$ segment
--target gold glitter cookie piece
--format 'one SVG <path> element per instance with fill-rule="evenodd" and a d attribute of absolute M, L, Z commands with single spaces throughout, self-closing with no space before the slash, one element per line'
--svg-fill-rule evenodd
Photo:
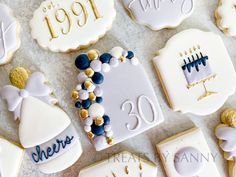
<path fill-rule="evenodd" d="M 20 89 L 24 89 L 26 85 L 28 79 L 30 75 L 30 74 L 29 70 L 26 69 L 22 67 L 18 67 L 16 68 L 15 68 L 10 71 L 9 78 L 12 85 L 19 88 Z"/>
<path fill-rule="evenodd" d="M 236 109 L 228 109 L 224 111 L 221 116 L 221 121 L 225 124 L 229 125 L 231 127 L 236 128 Z"/>

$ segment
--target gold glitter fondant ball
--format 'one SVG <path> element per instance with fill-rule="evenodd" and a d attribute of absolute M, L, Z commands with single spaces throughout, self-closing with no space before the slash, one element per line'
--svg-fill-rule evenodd
<path fill-rule="evenodd" d="M 91 140 L 96 136 L 91 132 L 90 132 L 87 134 L 89 139 Z"/>
<path fill-rule="evenodd" d="M 79 92 L 75 90 L 73 90 L 71 94 L 71 98 L 74 100 L 78 100 L 79 98 Z"/>
<path fill-rule="evenodd" d="M 224 111 L 221 116 L 222 122 L 230 126 L 231 127 L 236 128 L 236 109 L 228 109 Z"/>
<path fill-rule="evenodd" d="M 101 117 L 99 117 L 95 119 L 95 125 L 100 126 L 102 126 L 104 123 L 104 119 Z"/>
<path fill-rule="evenodd" d="M 88 56 L 90 60 L 94 60 L 98 59 L 99 55 L 99 52 L 96 50 L 91 50 L 88 52 Z"/>
<path fill-rule="evenodd" d="M 84 109 L 81 109 L 79 113 L 81 118 L 84 119 L 88 117 L 89 115 L 88 110 Z"/>
<path fill-rule="evenodd" d="M 94 93 L 92 92 L 90 92 L 89 95 L 89 100 L 91 101 L 95 101 L 96 99 L 96 97 Z"/>
<path fill-rule="evenodd" d="M 30 72 L 24 68 L 22 67 L 18 67 L 13 69 L 10 71 L 9 77 L 10 81 L 11 82 L 13 86 L 18 87 L 20 89 L 24 89 L 27 83 L 28 77 L 29 79 Z"/>
<path fill-rule="evenodd" d="M 93 76 L 95 72 L 94 73 L 93 69 L 89 68 L 85 70 L 85 74 L 89 77 L 92 77 Z"/>
<path fill-rule="evenodd" d="M 107 138 L 107 143 L 110 145 L 114 144 L 113 143 L 113 138 Z"/>

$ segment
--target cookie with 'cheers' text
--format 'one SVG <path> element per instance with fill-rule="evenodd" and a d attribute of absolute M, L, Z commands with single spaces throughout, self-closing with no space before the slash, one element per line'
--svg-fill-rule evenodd
<path fill-rule="evenodd" d="M 232 177 L 236 177 L 236 138 L 235 140 L 236 134 L 236 109 L 227 109 L 222 113 L 221 118 L 222 123 L 216 127 L 215 133 L 218 139 L 219 139 L 219 143 L 221 148 L 224 152 L 224 156 L 227 161 L 228 159 L 229 172 L 229 176 Z"/>
<path fill-rule="evenodd" d="M 12 85 L 7 85 L 0 89 L 0 98 L 6 100 L 9 111 L 14 113 L 15 120 L 19 120 L 19 136 L 20 142 L 26 151 L 33 163 L 37 165 L 40 170 L 45 173 L 53 173 L 64 170 L 74 164 L 80 156 L 82 152 L 80 141 L 77 133 L 71 122 L 70 118 L 68 116 L 62 109 L 57 106 L 57 100 L 53 97 L 51 88 L 47 84 L 44 75 L 40 72 L 35 72 L 31 74 L 29 71 L 21 67 L 11 70 L 10 77 Z"/>
<path fill-rule="evenodd" d="M 175 35 L 169 40 L 164 48 L 159 51 L 157 56 L 153 60 L 155 66 L 163 87 L 169 103 L 174 111 L 179 111 L 183 113 L 192 113 L 198 115 L 207 115 L 216 111 L 224 104 L 228 97 L 235 93 L 236 85 L 236 73 L 233 64 L 221 38 L 217 35 L 211 32 L 206 32 L 196 29 L 190 29 L 181 32 Z"/>
<path fill-rule="evenodd" d="M 165 28 L 172 28 L 176 27 L 185 19 L 191 15 L 194 9 L 194 0 L 123 0 L 125 6 L 131 14 L 132 17 L 140 24 L 146 25 L 147 26 L 154 30 L 159 30 Z"/>
<path fill-rule="evenodd" d="M 99 151 L 139 134 L 159 124 L 164 120 L 161 109 L 150 81 L 142 66 L 132 51 L 125 50 L 120 47 L 115 47 L 110 52 L 104 53 L 100 53 L 96 50 L 92 50 L 85 54 L 81 54 L 76 58 L 75 63 L 76 66 L 80 71 L 77 78 L 79 83 L 76 88 L 72 93 L 72 97 L 75 101 L 75 106 L 78 110 L 84 125 L 84 129 L 94 145 L 97 151 Z"/>
<path fill-rule="evenodd" d="M 136 177 L 156 177 L 157 175 L 157 166 L 151 162 L 145 160 L 139 156 L 126 151 L 113 155 L 108 155 L 107 159 L 85 168 L 81 170 L 78 177 L 90 177 L 94 176 L 103 177 L 109 176 L 114 177 L 125 177 L 129 176 Z"/>
<path fill-rule="evenodd" d="M 114 6 L 114 0 L 82 0 L 78 1 L 74 0 L 45 0 L 40 6 L 34 13 L 32 20 L 30 22 L 32 38 L 36 39 L 40 46 L 44 48 L 44 49 L 48 49 L 54 52 L 68 52 L 72 50 L 76 50 L 82 48 L 84 48 L 96 42 L 100 38 L 111 28 L 113 20 L 115 19 L 116 13 Z"/>
<path fill-rule="evenodd" d="M 3 177 L 17 177 L 18 175 L 19 169 L 20 169 L 24 154 L 24 152 L 23 148 L 18 145 L 14 143 L 9 141 L 2 137 L 0 137 L 0 176 Z"/>
<path fill-rule="evenodd" d="M 14 53 L 19 49 L 20 45 L 20 25 L 16 19 L 13 14 L 13 12 L 10 8 L 5 5 L 0 3 L 0 65 L 2 65 L 8 63 L 12 58 Z"/>
<path fill-rule="evenodd" d="M 219 0 L 219 4 L 215 12 L 216 22 L 218 27 L 227 35 L 231 36 L 236 37 L 236 24 L 235 20 L 236 16 L 236 0 Z"/>

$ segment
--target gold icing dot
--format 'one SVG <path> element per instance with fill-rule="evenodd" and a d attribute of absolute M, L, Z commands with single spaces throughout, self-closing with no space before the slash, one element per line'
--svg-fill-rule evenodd
<path fill-rule="evenodd" d="M 127 59 L 123 56 L 120 57 L 121 62 L 125 62 L 126 60 Z"/>
<path fill-rule="evenodd" d="M 91 140 L 96 136 L 91 132 L 90 132 L 88 133 L 87 134 L 88 138 Z"/>
<path fill-rule="evenodd" d="M 113 138 L 109 137 L 108 139 L 107 137 L 107 143 L 110 145 L 114 144 L 113 143 Z"/>
<path fill-rule="evenodd" d="M 24 68 L 22 67 L 18 67 L 16 68 L 15 68 L 10 71 L 9 78 L 12 85 L 19 88 L 20 89 L 24 89 L 25 87 L 30 74 L 30 72 Z"/>
<path fill-rule="evenodd" d="M 104 119 L 101 117 L 99 117 L 95 119 L 95 125 L 100 126 L 104 124 Z"/>
<path fill-rule="evenodd" d="M 89 77 L 92 77 L 94 75 L 94 71 L 90 68 L 89 68 L 85 70 L 85 74 Z"/>
<path fill-rule="evenodd" d="M 99 52 L 96 50 L 91 50 L 88 52 L 88 56 L 90 60 L 94 60 L 98 59 L 99 55 Z"/>
<path fill-rule="evenodd" d="M 84 85 L 86 89 L 87 89 L 91 88 L 93 84 L 89 81 L 88 80 L 84 82 Z"/>
<path fill-rule="evenodd" d="M 74 100 L 78 100 L 79 98 L 79 92 L 75 90 L 73 90 L 71 94 L 71 98 Z"/>
<path fill-rule="evenodd" d="M 89 115 L 88 111 L 85 109 L 81 109 L 79 113 L 80 117 L 83 119 L 87 118 Z"/>
<path fill-rule="evenodd" d="M 90 92 L 89 95 L 89 100 L 91 101 L 95 101 L 96 99 L 96 97 L 94 93 L 92 92 Z"/>

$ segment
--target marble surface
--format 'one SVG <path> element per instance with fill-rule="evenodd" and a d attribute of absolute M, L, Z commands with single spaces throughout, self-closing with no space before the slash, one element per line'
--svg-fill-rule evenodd
<path fill-rule="evenodd" d="M 222 177 L 227 177 L 227 171 L 226 162 L 223 158 L 214 135 L 214 129 L 219 122 L 219 115 L 225 108 L 236 106 L 236 102 L 235 95 L 229 98 L 226 104 L 217 112 L 209 116 L 202 117 L 186 114 L 185 115 L 171 111 L 162 90 L 151 60 L 157 51 L 162 48 L 170 37 L 180 31 L 190 28 L 196 28 L 213 31 L 220 35 L 223 39 L 235 66 L 236 66 L 236 40 L 226 36 L 215 26 L 214 11 L 217 6 L 217 0 L 196 0 L 195 6 L 195 10 L 191 17 L 184 21 L 178 28 L 169 30 L 153 31 L 143 26 L 136 24 L 129 16 L 122 4 L 120 0 L 114 0 L 118 14 L 113 27 L 104 38 L 89 48 L 96 48 L 102 51 L 108 51 L 111 47 L 119 45 L 125 48 L 132 49 L 136 54 L 145 68 L 154 86 L 165 117 L 164 123 L 140 135 L 101 152 L 96 152 L 83 131 L 76 111 L 70 98 L 70 91 L 76 86 L 76 76 L 78 72 L 74 66 L 74 59 L 80 52 L 76 52 L 68 54 L 53 53 L 43 50 L 39 46 L 30 36 L 30 29 L 28 23 L 32 16 L 33 12 L 40 4 L 43 0 L 0 0 L 1 3 L 5 3 L 13 9 L 18 19 L 22 26 L 22 44 L 20 49 L 16 54 L 11 63 L 0 67 L 0 87 L 9 83 L 8 78 L 9 71 L 12 67 L 21 66 L 27 67 L 32 70 L 39 70 L 44 72 L 53 87 L 63 109 L 67 111 L 79 133 L 84 151 L 79 161 L 70 168 L 60 173 L 48 175 L 40 173 L 26 155 L 20 171 L 20 177 L 54 177 L 58 176 L 67 177 L 74 177 L 78 176 L 80 169 L 95 162 L 106 158 L 112 153 L 116 153 L 124 150 L 128 150 L 137 154 L 156 163 L 158 167 L 158 177 L 164 177 L 165 174 L 156 151 L 155 144 L 168 137 L 192 127 L 195 125 L 201 127 L 212 152 L 217 154 L 216 162 Z M 17 124 L 13 119 L 12 115 L 8 113 L 6 105 L 0 100 L 0 134 L 12 140 L 19 141 L 17 134 Z"/>

